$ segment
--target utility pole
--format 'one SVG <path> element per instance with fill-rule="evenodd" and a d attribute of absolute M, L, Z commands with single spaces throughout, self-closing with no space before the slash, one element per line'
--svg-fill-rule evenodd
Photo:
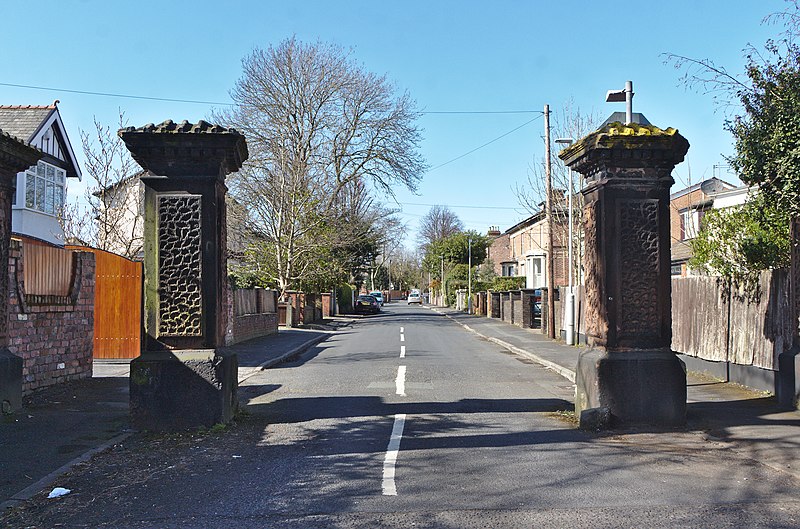
<path fill-rule="evenodd" d="M 472 314 L 472 283 L 472 258 L 471 245 L 472 241 L 470 236 L 468 239 L 468 301 L 467 306 L 468 310 L 468 314 Z"/>
<path fill-rule="evenodd" d="M 551 339 L 555 339 L 555 326 L 554 322 L 555 306 L 554 259 L 553 252 L 553 228 L 552 211 L 551 166 L 550 133 L 550 114 L 549 105 L 545 104 L 544 109 L 545 143 L 545 190 L 546 196 L 545 207 L 546 223 L 547 227 L 546 250 L 547 255 L 546 262 L 546 268 L 548 301 L 547 305 L 548 327 L 548 334 Z"/>
<path fill-rule="evenodd" d="M 573 283 L 573 175 L 572 166 L 568 166 L 569 179 L 568 198 L 568 286 L 565 313 L 565 321 L 566 333 L 565 340 L 567 345 L 575 345 L 574 332 L 575 310 Z M 554 143 L 564 144 L 568 147 L 574 143 L 574 138 L 557 138 Z"/>
<path fill-rule="evenodd" d="M 441 258 L 441 264 L 440 287 L 440 302 L 441 306 L 446 306 L 446 300 L 444 288 L 445 284 L 444 281 L 444 256 L 442 253 Z"/>

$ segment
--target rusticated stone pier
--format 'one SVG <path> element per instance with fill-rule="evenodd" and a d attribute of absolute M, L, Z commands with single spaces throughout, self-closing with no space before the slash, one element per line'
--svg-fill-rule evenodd
<path fill-rule="evenodd" d="M 582 427 L 592 428 L 626 424 L 647 424 L 662 427 L 683 425 L 686 415 L 686 368 L 671 349 L 671 303 L 669 197 L 673 167 L 684 159 L 690 143 L 675 130 L 614 122 L 583 138 L 559 154 L 566 164 L 585 177 L 584 199 L 586 330 L 590 348 L 580 356 L 576 376 L 576 408 Z"/>
<path fill-rule="evenodd" d="M 146 173 L 141 179 L 145 186 L 144 335 L 142 355 L 131 363 L 130 404 L 132 422 L 139 428 L 161 431 L 212 425 L 229 421 L 237 408 L 237 357 L 224 349 L 228 297 L 227 293 L 225 177 L 240 168 L 248 154 L 244 137 L 234 130 L 200 122 L 195 124 L 166 121 L 161 124 L 120 130 L 119 135 Z"/>

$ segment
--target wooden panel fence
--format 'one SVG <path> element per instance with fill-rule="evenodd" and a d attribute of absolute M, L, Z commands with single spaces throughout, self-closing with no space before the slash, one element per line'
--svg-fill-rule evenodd
<path fill-rule="evenodd" d="M 233 291 L 234 305 L 234 312 L 236 316 L 241 316 L 251 314 L 276 313 L 276 304 L 276 290 L 256 288 L 254 289 L 237 289 Z"/>
<path fill-rule="evenodd" d="M 236 316 L 241 316 L 247 314 L 253 314 L 257 313 L 257 304 L 256 291 L 253 289 L 238 289 L 234 291 L 234 307 Z"/>
<path fill-rule="evenodd" d="M 71 246 L 67 248 L 94 253 L 96 262 L 95 308 L 94 315 L 94 358 L 118 359 L 139 357 L 141 342 L 142 281 L 142 263 L 129 260 L 121 256 L 101 250 L 82 246 Z"/>
<path fill-rule="evenodd" d="M 789 308 L 789 287 L 788 274 L 784 269 L 761 273 L 758 287 L 752 292 L 729 292 L 715 277 L 689 277 L 672 279 L 672 310 L 673 332 L 672 349 L 678 352 L 711 361 L 728 361 L 735 364 L 748 365 L 778 371 L 778 357 L 791 343 L 791 320 Z"/>
<path fill-rule="evenodd" d="M 729 304 L 717 277 L 683 277 L 672 279 L 672 350 L 711 361 L 727 361 L 728 315 Z"/>
<path fill-rule="evenodd" d="M 73 255 L 71 251 L 58 247 L 46 245 L 23 238 L 22 242 L 23 258 L 25 263 L 23 276 L 26 294 L 35 295 L 60 296 L 68 296 L 71 284 L 73 271 Z"/>

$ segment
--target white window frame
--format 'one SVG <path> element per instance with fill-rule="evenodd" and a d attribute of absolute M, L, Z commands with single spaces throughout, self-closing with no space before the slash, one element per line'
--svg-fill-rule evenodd
<path fill-rule="evenodd" d="M 546 286 L 545 256 L 540 254 L 529 255 L 526 256 L 526 289 L 540 288 Z"/>
<path fill-rule="evenodd" d="M 24 206 L 25 208 L 54 216 L 58 215 L 63 207 L 66 193 L 66 171 L 54 165 L 40 160 L 36 165 L 31 167 L 25 171 Z"/>

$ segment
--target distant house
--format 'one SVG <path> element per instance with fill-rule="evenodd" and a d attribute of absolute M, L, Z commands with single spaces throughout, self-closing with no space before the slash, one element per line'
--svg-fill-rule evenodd
<path fill-rule="evenodd" d="M 671 252 L 671 272 L 673 276 L 684 276 L 692 274 L 687 264 L 692 255 L 690 240 L 696 237 L 700 230 L 703 217 L 710 209 L 744 203 L 748 188 L 739 188 L 729 183 L 716 178 L 711 178 L 697 184 L 684 188 L 670 195 L 670 229 L 672 245 Z"/>
<path fill-rule="evenodd" d="M 540 211 L 508 229 L 504 234 L 508 236 L 508 244 L 510 253 L 508 261 L 502 262 L 504 275 L 522 277 L 526 277 L 526 288 L 541 288 L 547 286 L 546 265 L 546 251 L 548 230 L 544 211 Z M 554 265 L 554 285 L 567 285 L 568 279 L 568 265 L 567 226 L 563 219 L 559 219 L 562 215 L 554 215 L 553 251 Z M 560 210 L 557 204 L 555 209 Z"/>
<path fill-rule="evenodd" d="M 491 226 L 486 235 L 491 238 L 491 243 L 487 251 L 487 261 L 492 264 L 495 275 L 505 277 L 512 277 L 516 276 L 516 261 L 511 258 L 510 238 L 508 233 L 502 233 L 497 226 Z"/>
<path fill-rule="evenodd" d="M 55 100 L 51 106 L 0 106 L 0 129 L 41 149 L 45 154 L 38 164 L 17 174 L 16 191 L 12 198 L 12 232 L 59 245 L 64 245 L 64 234 L 57 217 L 64 205 L 68 178 L 81 179 L 81 172 Z"/>
<path fill-rule="evenodd" d="M 108 187 L 94 193 L 100 203 L 100 214 L 98 239 L 102 249 L 136 260 L 143 260 L 144 228 L 144 199 L 145 187 L 140 178 L 145 172 L 140 171 Z M 246 208 L 228 196 L 226 200 L 227 242 L 229 264 L 234 264 L 240 259 L 248 244 L 258 237 L 246 228 Z"/>
<path fill-rule="evenodd" d="M 134 260 L 142 260 L 144 244 L 144 186 L 139 177 L 144 173 L 140 171 L 94 193 L 98 199 L 100 208 L 98 222 L 98 243 L 100 248 Z"/>

